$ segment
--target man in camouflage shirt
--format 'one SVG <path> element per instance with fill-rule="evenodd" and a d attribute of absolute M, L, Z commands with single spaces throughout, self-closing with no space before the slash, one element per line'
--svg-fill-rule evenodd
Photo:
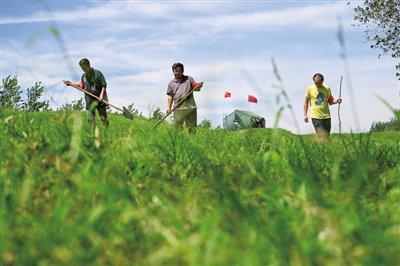
<path fill-rule="evenodd" d="M 79 64 L 82 69 L 84 73 L 81 78 L 81 83 L 76 85 L 87 91 L 97 96 L 102 100 L 108 101 L 106 90 L 107 84 L 103 75 L 100 71 L 95 69 L 91 67 L 88 59 L 84 58 L 80 60 Z M 95 110 L 97 110 L 102 121 L 105 126 L 108 127 L 109 123 L 107 116 L 106 108 L 106 104 L 100 102 L 89 95 L 85 94 L 86 109 L 88 110 L 88 120 L 91 125 L 94 125 L 95 119 Z M 69 85 L 73 84 L 69 81 L 66 81 L 65 85 Z"/>

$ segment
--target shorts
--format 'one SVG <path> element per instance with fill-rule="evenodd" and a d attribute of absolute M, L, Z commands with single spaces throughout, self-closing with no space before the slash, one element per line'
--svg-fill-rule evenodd
<path fill-rule="evenodd" d="M 312 123 L 316 131 L 316 132 L 323 131 L 328 133 L 329 134 L 331 130 L 331 118 L 324 119 L 320 119 L 312 118 Z"/>

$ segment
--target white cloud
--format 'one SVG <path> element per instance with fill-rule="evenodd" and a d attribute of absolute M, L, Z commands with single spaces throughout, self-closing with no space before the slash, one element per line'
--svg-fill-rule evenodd
<path fill-rule="evenodd" d="M 111 1 L 106 3 L 96 2 L 92 7 L 83 7 L 72 10 L 65 11 L 61 10 L 54 11 L 50 14 L 43 11 L 38 12 L 26 17 L 3 17 L 0 24 L 5 25 L 10 24 L 33 23 L 50 21 L 54 20 L 59 21 L 78 23 L 82 23 L 100 19 L 103 20 L 109 20 L 121 18 L 157 18 L 176 17 L 170 15 L 172 14 L 183 13 L 199 14 L 208 13 L 217 10 L 223 3 L 207 3 L 207 5 L 203 5 L 195 2 L 182 2 L 178 4 L 175 4 L 167 2 L 149 2 L 127 1 Z M 57 2 L 53 2 L 52 5 L 55 10 L 57 7 Z M 59 7 L 63 7 L 61 3 Z"/>
<path fill-rule="evenodd" d="M 337 27 L 337 15 L 349 14 L 350 9 L 345 2 L 339 2 L 327 3 L 319 5 L 309 5 L 278 9 L 268 9 L 268 6 L 263 6 L 261 10 L 245 12 L 239 9 L 228 9 L 235 3 L 209 2 L 205 3 L 195 2 L 180 2 L 179 4 L 166 2 L 134 2 L 112 1 L 106 3 L 98 4 L 89 8 L 78 8 L 74 10 L 64 11 L 55 11 L 51 14 L 41 11 L 33 14 L 27 17 L 5 17 L 1 20 L 0 24 L 4 25 L 11 24 L 43 22 L 54 20 L 61 22 L 66 22 L 75 24 L 98 23 L 102 21 L 109 21 L 113 30 L 151 27 L 151 21 L 145 21 L 148 23 L 143 23 L 143 19 L 163 19 L 166 26 L 178 29 L 181 28 L 204 28 L 211 31 L 247 29 L 254 30 L 272 30 L 268 27 L 305 25 L 315 28 L 322 28 Z"/>
<path fill-rule="evenodd" d="M 273 27 L 298 26 L 302 25 L 314 28 L 333 28 L 337 27 L 337 16 L 348 13 L 349 9 L 344 2 L 337 2 L 335 3 L 329 3 L 320 5 L 316 5 L 275 10 L 270 10 L 245 13 L 245 12 L 226 15 L 227 14 L 197 18 L 195 18 L 188 22 L 187 21 L 180 23 L 182 27 L 192 28 L 193 27 L 201 27 L 211 31 L 242 30 L 258 30 L 277 30 Z"/>

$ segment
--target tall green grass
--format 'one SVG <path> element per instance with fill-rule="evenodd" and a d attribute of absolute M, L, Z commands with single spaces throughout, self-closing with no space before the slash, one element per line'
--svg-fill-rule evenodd
<path fill-rule="evenodd" d="M 311 136 L 297 136 L 283 130 L 256 129 L 231 132 L 200 129 L 194 135 L 178 131 L 167 125 L 152 131 L 153 122 L 140 119 L 130 121 L 111 114 L 109 130 L 99 126 L 95 131 L 87 125 L 85 112 L 49 112 L 35 113 L 1 110 L 1 227 L 2 263 L 6 265 L 82 265 L 86 264 L 199 265 L 393 265 L 399 264 L 400 244 L 400 132 L 365 134 L 332 135 L 330 142 L 319 143 Z"/>

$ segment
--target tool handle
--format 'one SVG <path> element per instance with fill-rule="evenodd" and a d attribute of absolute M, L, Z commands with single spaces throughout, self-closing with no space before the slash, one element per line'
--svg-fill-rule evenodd
<path fill-rule="evenodd" d="M 84 90 L 78 86 L 72 83 L 68 83 L 64 82 L 67 86 L 71 86 L 75 88 L 92 97 L 105 104 L 115 108 L 116 109 L 122 112 L 124 111 L 120 108 L 104 100 L 100 99 L 101 98 L 89 92 Z"/>

